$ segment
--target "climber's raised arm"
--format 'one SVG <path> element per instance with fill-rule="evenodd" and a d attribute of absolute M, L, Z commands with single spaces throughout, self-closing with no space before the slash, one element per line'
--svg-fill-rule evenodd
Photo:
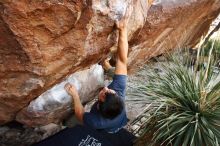
<path fill-rule="evenodd" d="M 127 28 L 121 28 L 120 30 L 119 28 L 119 32 L 118 47 L 117 52 L 116 65 L 115 74 L 126 75 L 127 75 L 127 61 L 128 49 L 127 34 Z"/>
<path fill-rule="evenodd" d="M 128 48 L 128 40 L 127 27 L 128 21 L 132 11 L 132 7 L 130 6 L 129 6 L 124 17 L 119 21 L 116 22 L 116 25 L 119 32 L 118 45 L 117 52 L 116 65 L 115 74 L 123 75 L 127 75 L 127 64 Z"/>
<path fill-rule="evenodd" d="M 77 91 L 75 87 L 75 86 L 72 85 L 68 83 L 65 85 L 65 88 L 69 95 L 71 95 L 72 99 L 73 97 L 74 109 L 76 118 L 82 123 L 83 123 L 84 108 L 81 102 Z"/>

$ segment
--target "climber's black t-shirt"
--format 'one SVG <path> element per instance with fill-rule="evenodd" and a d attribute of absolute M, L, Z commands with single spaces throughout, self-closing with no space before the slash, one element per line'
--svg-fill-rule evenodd
<path fill-rule="evenodd" d="M 122 113 L 113 119 L 109 119 L 102 117 L 98 110 L 97 109 L 97 101 L 92 107 L 90 112 L 85 112 L 83 118 L 83 123 L 86 125 L 91 127 L 95 129 L 101 129 L 106 131 L 110 133 L 114 133 L 118 132 L 121 128 L 127 124 L 127 118 L 126 113 L 124 108 L 122 112 Z M 125 99 L 125 92 L 126 88 L 127 76 L 125 75 L 114 75 L 112 83 L 108 86 L 108 88 L 114 90 L 121 98 L 123 102 Z"/>
<path fill-rule="evenodd" d="M 117 133 L 113 134 L 108 133 L 104 131 L 94 130 L 93 128 L 86 126 L 78 125 L 72 128 L 67 128 L 52 136 L 36 144 L 32 145 L 33 146 L 132 146 L 135 139 L 135 136 L 134 136 L 130 133 L 124 129 L 119 130 Z"/>

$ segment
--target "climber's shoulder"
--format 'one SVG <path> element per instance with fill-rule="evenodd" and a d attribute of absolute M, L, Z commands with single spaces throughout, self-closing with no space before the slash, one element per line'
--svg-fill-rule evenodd
<path fill-rule="evenodd" d="M 123 100 L 125 99 L 125 95 L 127 80 L 127 75 L 115 74 L 112 81 L 108 87 L 109 88 L 115 90 L 118 94 L 119 96 L 123 98 Z"/>
<path fill-rule="evenodd" d="M 83 118 L 83 124 L 87 126 L 91 127 L 95 129 L 98 129 L 103 130 L 110 133 L 115 133 L 117 132 L 126 125 L 128 120 L 126 114 L 125 109 L 124 109 L 121 114 L 120 114 L 116 117 L 113 119 L 108 119 L 103 117 L 98 111 L 94 111 L 94 110 L 91 112 L 85 112 Z"/>

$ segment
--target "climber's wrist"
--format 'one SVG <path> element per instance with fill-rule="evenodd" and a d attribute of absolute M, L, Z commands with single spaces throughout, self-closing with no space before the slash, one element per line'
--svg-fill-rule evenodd
<path fill-rule="evenodd" d="M 119 37 L 125 37 L 126 36 L 127 38 L 127 28 L 122 28 L 124 29 L 119 30 Z"/>
<path fill-rule="evenodd" d="M 127 27 L 126 26 L 124 27 L 118 28 L 119 32 L 127 32 Z"/>
<path fill-rule="evenodd" d="M 79 97 L 78 93 L 71 93 L 72 98 L 74 99 L 79 98 Z"/>

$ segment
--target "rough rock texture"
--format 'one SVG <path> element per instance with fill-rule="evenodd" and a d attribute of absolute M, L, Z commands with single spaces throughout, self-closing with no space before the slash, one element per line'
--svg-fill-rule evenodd
<path fill-rule="evenodd" d="M 210 34 L 213 30 L 214 32 L 210 38 L 211 39 L 215 39 L 220 40 L 220 28 L 218 27 L 220 24 L 220 15 L 214 20 L 216 21 L 213 21 L 210 27 L 209 33 L 207 34 Z M 216 28 L 217 26 L 218 30 Z"/>
<path fill-rule="evenodd" d="M 64 87 L 66 83 L 70 83 L 74 85 L 77 89 L 80 97 L 83 104 L 89 101 L 94 98 L 97 93 L 98 89 L 102 88 L 104 85 L 104 70 L 103 70 L 101 65 L 93 65 L 91 68 L 83 71 L 80 71 L 71 75 L 64 81 L 50 89 L 45 92 L 36 99 L 32 101 L 29 105 L 18 113 L 16 117 L 16 120 L 26 125 L 34 127 L 37 126 L 46 125 L 50 123 L 61 123 L 63 119 L 67 117 L 70 113 L 73 113 L 73 108 L 72 97 L 68 95 L 69 94 L 65 91 Z"/>
<path fill-rule="evenodd" d="M 51 124 L 39 127 L 33 128 L 21 125 L 14 122 L 15 123 L 10 123 L 4 126 L 0 127 L 0 145 L 3 146 L 30 146 L 34 143 L 38 142 L 50 136 L 55 134 L 65 128 L 64 126 L 58 125 L 51 123 Z"/>
<path fill-rule="evenodd" d="M 37 127 L 32 128 L 28 126 L 13 122 L 0 127 L 0 142 L 1 146 L 28 146 L 56 133 L 65 127 L 60 125 L 51 124 L 44 126 L 36 126 L 36 125 L 40 124 L 36 122 L 44 122 L 48 120 L 48 116 L 45 116 L 45 120 L 43 121 L 41 116 L 35 118 L 34 119 L 32 115 L 32 123 L 28 123 L 28 117 L 23 117 L 23 122 L 29 124 L 27 125 L 33 124 Z M 145 84 L 148 82 L 148 78 L 146 78 L 146 74 L 152 73 L 153 70 L 161 71 L 160 66 L 161 62 L 166 63 L 166 59 L 162 59 L 165 57 L 160 57 L 153 60 L 159 61 L 155 63 L 152 59 L 148 64 L 145 65 L 139 70 L 133 74 L 128 77 L 127 92 L 126 101 L 126 105 L 128 117 L 130 119 L 129 124 L 125 127 L 133 133 L 133 128 L 137 127 L 137 119 L 133 121 L 140 113 L 143 114 L 144 109 L 148 106 L 150 101 L 142 96 L 137 96 L 143 92 L 138 91 L 137 87 L 141 84 Z M 64 125 L 68 127 L 72 127 L 76 125 L 77 121 L 74 115 L 72 113 L 69 118 L 65 119 Z M 85 109 L 88 113 L 90 111 L 91 107 L 96 100 L 92 100 L 92 101 L 86 104 Z M 29 107 L 33 107 L 33 105 L 37 103 L 38 99 L 34 100 L 32 106 L 29 105 Z M 44 107 L 49 105 L 47 104 L 41 104 Z M 30 113 L 26 111 L 28 115 L 33 113 L 30 112 Z M 64 102 L 58 102 L 62 105 Z M 40 112 L 44 115 L 45 115 L 43 111 Z M 56 102 L 52 99 L 52 103 Z M 144 116 L 148 115 L 145 112 Z M 32 114 L 36 115 L 36 113 Z M 47 111 L 47 109 L 44 110 Z M 135 125 L 132 124 L 135 123 Z"/>
<path fill-rule="evenodd" d="M 0 87 L 0 124 L 3 124 L 14 119 L 18 111 L 25 107 L 35 98 L 55 84 L 61 81 L 67 75 L 96 63 L 101 59 L 106 56 L 110 48 L 116 44 L 116 35 L 114 27 L 114 20 L 121 17 L 127 5 L 125 0 L 53 0 L 43 0 L 39 1 L 31 0 L 18 0 L 14 1 L 10 0 L 0 0 Z M 135 71 L 138 65 L 140 65 L 151 57 L 162 53 L 168 50 L 174 49 L 178 47 L 193 46 L 199 41 L 200 37 L 208 31 L 210 23 L 220 13 L 220 0 L 167 0 L 155 1 L 155 3 L 150 9 L 147 18 L 147 13 L 149 5 L 147 0 L 133 0 L 134 9 L 129 24 L 129 42 L 130 46 L 129 63 L 129 67 L 130 71 Z"/>

